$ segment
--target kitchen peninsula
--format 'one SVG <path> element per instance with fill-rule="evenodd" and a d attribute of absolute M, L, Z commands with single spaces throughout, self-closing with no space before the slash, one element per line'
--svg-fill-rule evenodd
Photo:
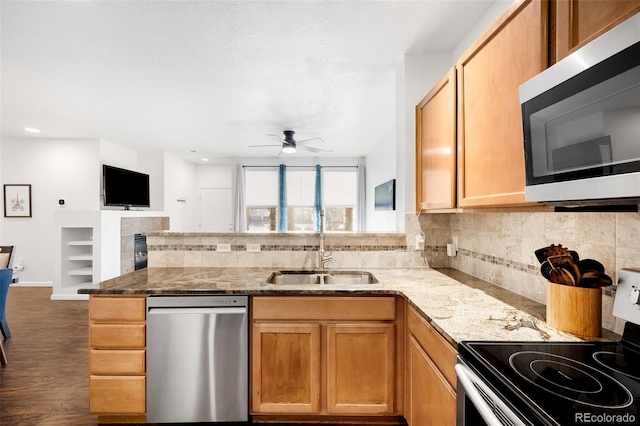
<path fill-rule="evenodd" d="M 271 284 L 266 281 L 273 272 L 293 268 L 282 253 L 270 257 L 273 266 L 237 266 L 242 256 L 261 254 L 238 252 L 234 266 L 169 266 L 161 263 L 187 262 L 187 256 L 197 248 L 202 263 L 212 245 L 228 244 L 242 249 L 237 240 L 224 243 L 211 239 L 229 239 L 232 235 L 177 235 L 165 232 L 154 232 L 149 235 L 149 245 L 164 253 L 154 258 L 154 248 L 149 253 L 151 267 L 103 282 L 98 289 L 79 290 L 90 295 L 90 337 L 91 355 L 144 355 L 145 297 L 151 295 L 170 295 L 246 294 L 250 296 L 251 315 L 250 348 L 250 412 L 254 417 L 268 422 L 276 416 L 294 421 L 304 418 L 356 416 L 371 422 L 405 418 L 409 425 L 427 424 L 427 419 L 438 424 L 454 424 L 456 376 L 454 371 L 457 343 L 466 340 L 535 340 L 580 341 L 579 337 L 552 329 L 543 323 L 545 306 L 454 270 L 435 270 L 425 266 L 400 266 L 409 256 L 419 262 L 419 252 L 407 251 L 406 247 L 383 251 L 393 246 L 386 238 L 404 238 L 399 235 L 379 235 L 365 240 L 378 240 L 368 248 L 356 247 L 375 259 L 392 259 L 393 264 L 384 267 L 362 266 L 366 256 L 349 258 L 357 264 L 330 267 L 328 271 L 368 271 L 379 281 L 369 284 Z M 123 370 L 90 371 L 91 410 L 104 422 L 117 421 L 141 422 L 145 420 L 144 362 L 132 370 L 125 361 Z M 293 395 L 287 395 L 287 383 L 279 383 L 281 394 L 273 394 L 275 376 L 260 365 L 277 368 L 278 362 L 260 349 L 264 335 L 273 340 L 281 355 L 297 357 L 298 367 L 285 376 L 294 381 L 303 381 L 308 392 L 295 396 L 300 401 L 292 405 Z M 118 331 L 134 334 L 134 341 L 105 346 L 93 339 L 93 329 L 113 326 L 116 340 Z M 358 400 L 357 383 L 337 379 L 343 372 L 355 368 L 367 387 L 366 401 Z M 315 251 L 303 252 L 310 264 L 293 269 L 311 269 Z M 303 346 L 283 350 L 281 345 L 294 339 Z M 301 240 L 317 238 L 311 235 L 282 236 Z M 104 316 L 102 308 L 111 305 L 114 316 Z M 211 256 L 230 256 L 229 252 L 212 252 Z M 438 396 L 432 401 L 423 401 L 426 394 Z M 212 244 L 200 244 L 207 237 Z M 123 309 L 130 302 L 133 311 Z M 329 239 L 329 247 L 339 247 Z"/>

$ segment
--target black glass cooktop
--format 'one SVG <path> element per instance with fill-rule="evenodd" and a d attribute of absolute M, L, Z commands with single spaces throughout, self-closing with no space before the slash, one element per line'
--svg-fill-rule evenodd
<path fill-rule="evenodd" d="M 587 343 L 541 342 L 464 342 L 459 345 L 459 356 L 492 386 L 534 425 L 574 425 L 585 424 L 612 425 L 640 425 L 640 351 L 637 346 L 620 343 L 591 342 Z"/>

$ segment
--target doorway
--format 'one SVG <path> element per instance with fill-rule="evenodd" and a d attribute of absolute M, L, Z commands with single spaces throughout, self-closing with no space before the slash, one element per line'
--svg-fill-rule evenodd
<path fill-rule="evenodd" d="M 199 201 L 200 206 L 199 211 L 199 223 L 200 231 L 219 232 L 228 232 L 233 230 L 232 209 L 232 192 L 231 188 L 200 188 Z"/>

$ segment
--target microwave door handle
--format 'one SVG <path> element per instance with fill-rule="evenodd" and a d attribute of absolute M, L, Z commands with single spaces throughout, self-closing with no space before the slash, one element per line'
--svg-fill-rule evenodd
<path fill-rule="evenodd" d="M 487 426 L 503 426 L 506 424 L 498 418 L 490 406 L 480 394 L 473 383 L 476 382 L 491 399 L 504 415 L 516 426 L 526 426 L 515 414 L 515 413 L 500 400 L 498 396 L 485 385 L 480 380 L 469 368 L 461 364 L 456 364 L 455 369 L 459 383 L 463 387 L 464 391 L 476 408 L 483 419 L 487 422 Z M 471 377 L 476 378 L 473 381 Z"/>

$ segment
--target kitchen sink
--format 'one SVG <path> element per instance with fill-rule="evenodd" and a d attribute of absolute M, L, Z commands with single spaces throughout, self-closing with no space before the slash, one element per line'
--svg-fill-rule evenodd
<path fill-rule="evenodd" d="M 353 285 L 362 284 L 371 284 L 379 282 L 372 273 L 360 271 L 278 271 L 271 274 L 271 276 L 267 279 L 267 283 L 285 285 L 331 284 Z"/>

